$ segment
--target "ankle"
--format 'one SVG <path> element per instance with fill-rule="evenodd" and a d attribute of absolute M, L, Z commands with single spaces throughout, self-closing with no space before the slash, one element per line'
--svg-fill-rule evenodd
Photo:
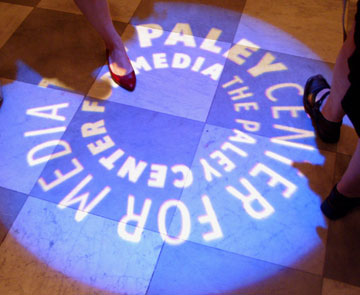
<path fill-rule="evenodd" d="M 114 38 L 107 42 L 105 41 L 106 48 L 110 50 L 111 51 L 117 50 L 120 51 L 125 51 L 124 45 L 120 37 L 118 38 Z"/>
<path fill-rule="evenodd" d="M 353 189 L 349 188 L 342 184 L 342 182 L 339 182 L 336 186 L 336 190 L 343 196 L 349 198 L 360 198 L 360 192 L 358 188 Z"/>
<path fill-rule="evenodd" d="M 338 123 L 341 122 L 344 116 L 344 113 L 341 106 L 335 108 L 331 102 L 331 93 L 326 101 L 326 102 L 321 110 L 321 112 L 325 119 L 329 121 Z"/>

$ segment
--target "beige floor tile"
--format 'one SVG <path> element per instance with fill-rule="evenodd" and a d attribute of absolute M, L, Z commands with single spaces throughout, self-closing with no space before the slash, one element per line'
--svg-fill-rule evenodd
<path fill-rule="evenodd" d="M 360 293 L 360 287 L 358 287 L 350 285 L 340 282 L 332 280 L 325 278 L 323 281 L 323 286 L 322 295 L 359 295 Z"/>
<path fill-rule="evenodd" d="M 128 0 L 108 0 L 109 6 L 112 17 L 113 20 L 128 23 L 135 11 L 141 0 L 126 1 Z M 80 10 L 78 9 L 73 0 L 42 0 L 38 5 L 38 7 L 50 9 L 77 14 L 81 14 Z"/>
<path fill-rule="evenodd" d="M 9 4 L 0 2 L 0 49 L 16 30 L 31 11 L 33 8 L 25 6 Z"/>
<path fill-rule="evenodd" d="M 360 210 L 355 209 L 346 216 L 336 221 L 331 221 L 329 225 L 326 254 L 326 259 L 324 267 L 324 277 L 352 285 L 360 286 L 360 275 L 359 277 L 360 269 L 360 254 L 359 252 L 360 242 L 359 238 L 360 234 Z"/>
<path fill-rule="evenodd" d="M 336 156 L 336 162 L 334 180 L 334 184 L 339 182 L 341 178 L 345 171 L 346 170 L 351 158 L 351 156 L 338 153 Z"/>
<path fill-rule="evenodd" d="M 72 279 L 59 272 L 52 269 L 39 260 L 19 244 L 15 238 L 9 234 L 0 248 L 0 276 L 1 280 L 0 289 L 0 294 L 13 295 L 27 295 L 34 294 L 41 295 L 56 294 L 79 295 L 112 295 L 113 293 L 87 286 Z"/>
<path fill-rule="evenodd" d="M 312 58 L 319 58 L 328 62 L 335 62 L 338 51 L 342 43 L 342 1 L 333 0 L 325 1 L 309 1 L 297 0 L 291 1 L 291 6 L 287 0 L 278 0 L 274 1 L 270 0 L 263 1 L 251 0 L 247 0 L 244 11 L 238 30 L 237 37 L 249 35 L 258 35 L 260 46 L 267 49 Z M 262 21 L 266 23 L 262 28 L 259 32 Z M 266 27 L 267 23 L 273 27 Z"/>
<path fill-rule="evenodd" d="M 0 257 L 1 264 L 0 265 L 0 275 L 1 279 L 0 290 L 0 294 L 31 294 L 37 290 L 41 285 L 42 278 L 47 269 L 46 265 L 38 261 L 21 247 L 11 235 L 9 234 L 1 246 Z"/>
<path fill-rule="evenodd" d="M 66 89 L 71 89 L 77 92 L 86 93 L 95 79 L 97 75 L 99 68 L 103 66 L 105 62 L 105 46 L 100 37 L 91 25 L 82 16 L 63 12 L 39 8 L 35 8 L 18 29 L 0 50 L 0 76 L 6 78 L 13 80 L 18 80 L 29 83 L 40 85 L 44 87 L 52 85 Z M 125 24 L 116 21 L 115 26 L 117 29 Z"/>
<path fill-rule="evenodd" d="M 73 0 L 41 0 L 37 6 L 37 7 L 55 10 L 72 13 L 79 14 L 81 14 L 81 12 L 78 8 Z"/>

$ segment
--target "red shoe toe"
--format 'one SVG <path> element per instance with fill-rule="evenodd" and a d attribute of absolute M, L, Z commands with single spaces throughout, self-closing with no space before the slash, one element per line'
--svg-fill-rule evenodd
<path fill-rule="evenodd" d="M 124 76 L 120 76 L 113 73 L 109 67 L 110 72 L 113 80 L 120 86 L 125 89 L 129 91 L 133 91 L 135 89 L 136 83 L 136 77 L 134 71 Z"/>
<path fill-rule="evenodd" d="M 134 72 L 135 71 L 133 71 L 128 74 L 124 76 L 116 75 L 118 74 L 113 73 L 110 66 L 109 57 L 109 51 L 107 48 L 106 53 L 108 68 L 110 72 L 112 79 L 120 86 L 125 89 L 129 91 L 133 91 L 135 89 L 136 83 L 136 76 Z"/>

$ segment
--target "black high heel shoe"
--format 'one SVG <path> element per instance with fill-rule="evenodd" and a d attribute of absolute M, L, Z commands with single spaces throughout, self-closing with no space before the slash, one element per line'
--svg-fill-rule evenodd
<path fill-rule="evenodd" d="M 133 91 L 135 89 L 136 83 L 136 77 L 134 71 L 133 71 L 126 75 L 122 76 L 116 74 L 112 72 L 110 65 L 109 58 L 109 51 L 110 50 L 106 49 L 106 55 L 108 67 L 112 78 L 118 85 L 125 89 L 129 91 Z"/>
<path fill-rule="evenodd" d="M 324 215 L 330 219 L 335 220 L 345 216 L 346 215 L 355 208 L 360 207 L 360 198 L 351 198 L 344 196 L 337 191 L 337 187 L 335 185 L 328 197 L 323 201 L 321 205 L 321 209 Z"/>
<path fill-rule="evenodd" d="M 317 76 L 310 77 L 307 81 L 304 89 L 303 102 L 304 107 L 306 112 L 310 117 L 315 130 L 317 135 L 319 136 L 321 140 L 327 143 L 335 143 L 339 141 L 340 135 L 340 131 L 342 122 L 335 122 L 329 121 L 321 114 L 320 108 L 323 103 L 330 93 L 330 87 L 325 78 L 320 75 L 315 75 Z M 329 89 L 329 91 L 322 95 L 320 99 L 316 101 L 316 97 L 318 93 L 325 89 Z"/>

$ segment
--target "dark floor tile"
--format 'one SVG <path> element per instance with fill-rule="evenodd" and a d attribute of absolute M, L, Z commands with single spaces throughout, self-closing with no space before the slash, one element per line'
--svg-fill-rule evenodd
<path fill-rule="evenodd" d="M 148 295 L 155 294 L 199 294 L 254 294 L 275 294 L 279 295 L 296 294 L 301 295 L 306 294 L 321 295 L 321 277 L 285 268 L 272 264 L 227 252 L 222 251 L 193 243 L 189 242 L 177 247 L 165 246 L 162 251 L 147 293 Z"/>
<path fill-rule="evenodd" d="M 351 156 L 338 153 L 336 155 L 336 162 L 334 178 L 334 184 L 339 182 L 346 170 L 351 159 Z"/>
<path fill-rule="evenodd" d="M 99 36 L 82 15 L 77 15 L 44 9 L 36 8 L 32 12 L 3 47 L 0 51 L 0 76 L 10 79 L 22 81 L 35 84 L 55 86 L 74 90 L 82 93 L 86 93 L 95 79 L 100 68 L 105 62 L 105 48 Z M 118 23 L 117 28 L 122 27 L 122 24 Z"/>
<path fill-rule="evenodd" d="M 323 282 L 322 295 L 359 295 L 360 293 L 360 288 L 355 286 L 340 282 L 324 278 Z"/>
<path fill-rule="evenodd" d="M 111 15 L 112 20 L 121 22 L 128 23 L 134 12 L 141 1 L 142 0 L 130 0 L 132 1 L 124 0 L 107 0 Z M 55 10 L 77 14 L 83 14 L 77 6 L 74 0 L 41 0 L 37 7 Z"/>
<path fill-rule="evenodd" d="M 22 5 L 31 6 L 35 7 L 41 0 L 1 0 L 0 2 L 4 2 L 14 4 L 18 4 Z"/>
<path fill-rule="evenodd" d="M 13 191 L 0 187 L 0 245 L 11 227 L 27 198 L 27 196 L 21 193 Z"/>
<path fill-rule="evenodd" d="M 148 23 L 160 25 L 165 31 L 172 31 L 177 23 L 187 23 L 191 28 L 192 33 L 196 36 L 205 38 L 212 28 L 222 31 L 219 37 L 221 41 L 233 42 L 234 37 L 241 15 L 245 2 L 244 0 L 236 1 L 227 0 L 221 2 L 214 0 L 207 1 L 201 0 L 187 0 L 185 1 L 173 0 L 162 1 L 150 0 L 148 1 L 142 1 L 135 13 L 131 21 L 132 25 L 148 24 Z M 211 39 L 217 39 L 213 35 Z"/>
<path fill-rule="evenodd" d="M 326 259 L 324 270 L 324 276 L 331 279 L 347 283 L 353 285 L 360 286 L 360 217 L 360 210 L 356 210 L 344 218 L 330 223 L 327 246 Z"/>
<path fill-rule="evenodd" d="M 17 29 L 23 21 L 29 14 L 32 10 L 32 7 L 17 5 L 10 4 L 8 3 L 0 2 L 0 25 L 1 29 L 0 34 L 0 49 L 7 41 Z"/>

